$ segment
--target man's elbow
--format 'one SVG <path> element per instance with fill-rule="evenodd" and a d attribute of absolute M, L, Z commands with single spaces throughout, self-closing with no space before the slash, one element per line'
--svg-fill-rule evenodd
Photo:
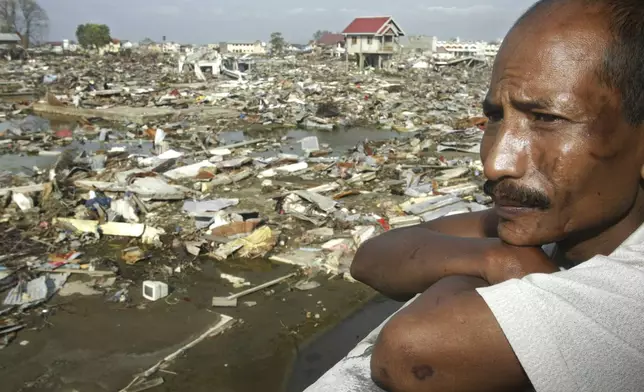
<path fill-rule="evenodd" d="M 427 344 L 432 345 L 427 336 L 429 331 L 424 331 L 425 339 L 417 340 L 418 335 L 414 333 L 414 322 L 404 317 L 394 317 L 382 330 L 372 352 L 371 363 L 371 377 L 375 384 L 386 391 L 405 392 L 428 392 L 435 391 L 437 386 L 435 366 L 431 359 L 425 358 L 418 349 L 422 347 L 422 352 L 429 352 Z"/>
<path fill-rule="evenodd" d="M 371 252 L 371 248 L 374 239 L 370 239 L 359 247 L 353 259 L 350 269 L 350 273 L 353 278 L 368 285 L 372 282 L 373 275 L 377 267 L 372 262 L 373 258 L 369 256 Z"/>

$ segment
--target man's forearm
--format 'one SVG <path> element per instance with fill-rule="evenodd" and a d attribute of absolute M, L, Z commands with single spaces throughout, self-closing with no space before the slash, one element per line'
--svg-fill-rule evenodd
<path fill-rule="evenodd" d="M 484 256 L 494 248 L 501 245 L 500 240 L 495 238 L 465 238 L 442 234 L 425 228 L 411 227 L 388 232 L 365 243 L 357 252 L 352 265 L 351 272 L 354 277 L 384 294 L 395 299 L 406 300 L 423 291 L 444 277 L 457 275 L 477 277 L 483 277 Z"/>

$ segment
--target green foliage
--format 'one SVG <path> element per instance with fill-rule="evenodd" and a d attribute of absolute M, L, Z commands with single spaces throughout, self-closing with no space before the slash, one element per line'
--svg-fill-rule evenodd
<path fill-rule="evenodd" d="M 95 24 L 90 23 L 86 24 L 82 24 L 77 27 L 76 34 L 77 40 L 80 45 L 86 48 L 96 48 L 104 46 L 111 42 L 110 30 L 108 26 L 103 24 Z"/>
<path fill-rule="evenodd" d="M 271 34 L 270 39 L 271 50 L 275 53 L 282 53 L 286 47 L 286 43 L 281 33 L 279 32 L 275 32 Z"/>
<path fill-rule="evenodd" d="M 327 30 L 318 30 L 315 34 L 314 32 L 313 39 L 314 41 L 318 41 L 326 34 L 331 34 L 331 32 Z"/>

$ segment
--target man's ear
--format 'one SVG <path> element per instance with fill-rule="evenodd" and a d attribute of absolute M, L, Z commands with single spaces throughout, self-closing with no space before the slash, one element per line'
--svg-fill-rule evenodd
<path fill-rule="evenodd" d="M 644 178 L 644 164 L 641 168 L 640 174 L 643 180 Z"/>

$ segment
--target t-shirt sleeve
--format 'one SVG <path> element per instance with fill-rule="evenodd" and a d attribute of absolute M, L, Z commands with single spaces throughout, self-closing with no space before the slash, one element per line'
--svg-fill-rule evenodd
<path fill-rule="evenodd" d="M 552 274 L 535 274 L 477 290 L 493 313 L 537 392 L 604 392 L 608 391 L 635 392 L 644 391 L 644 246 L 636 246 L 615 251 L 610 257 L 598 256 L 572 269 Z"/>

